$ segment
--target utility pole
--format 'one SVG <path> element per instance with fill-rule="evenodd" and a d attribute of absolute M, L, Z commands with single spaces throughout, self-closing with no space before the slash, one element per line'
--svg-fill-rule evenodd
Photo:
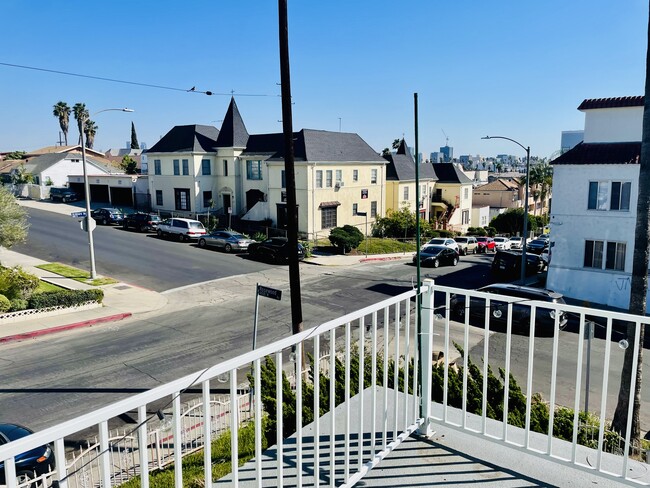
<path fill-rule="evenodd" d="M 287 0 L 278 0 L 279 20 L 279 33 L 281 84 L 282 118 L 284 142 L 285 173 L 287 196 L 287 233 L 289 249 L 289 272 L 292 324 L 292 332 L 295 334 L 302 331 L 303 322 L 301 300 L 299 263 L 297 251 L 298 247 L 298 220 L 294 162 L 294 149 L 292 119 L 290 73 L 288 34 Z"/>

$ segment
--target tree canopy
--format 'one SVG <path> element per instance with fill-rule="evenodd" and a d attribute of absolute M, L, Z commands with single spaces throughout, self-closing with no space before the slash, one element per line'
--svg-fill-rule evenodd
<path fill-rule="evenodd" d="M 120 166 L 126 174 L 137 174 L 137 162 L 132 158 L 128 155 L 125 155 L 122 159 Z"/>
<path fill-rule="evenodd" d="M 29 225 L 27 221 L 27 214 L 24 208 L 18 204 L 13 194 L 6 188 L 0 186 L 0 246 L 9 248 L 15 244 L 24 242 L 27 237 Z"/>

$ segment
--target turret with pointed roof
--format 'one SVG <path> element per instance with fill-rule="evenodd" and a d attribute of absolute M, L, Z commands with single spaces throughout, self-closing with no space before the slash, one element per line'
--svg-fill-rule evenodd
<path fill-rule="evenodd" d="M 216 147 L 229 147 L 246 148 L 249 136 L 235 101 L 234 97 L 232 97 L 220 130 L 216 143 Z"/>

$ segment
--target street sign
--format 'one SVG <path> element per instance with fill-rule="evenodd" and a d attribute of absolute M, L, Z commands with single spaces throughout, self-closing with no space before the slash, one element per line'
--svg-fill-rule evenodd
<path fill-rule="evenodd" d="M 356 215 L 361 216 L 365 216 L 363 217 L 367 216 L 367 212 L 364 211 L 364 212 L 357 211 L 356 214 Z"/>
<path fill-rule="evenodd" d="M 280 290 L 267 287 L 260 285 L 258 285 L 258 294 L 265 297 L 271 298 L 277 300 L 281 300 L 282 291 Z"/>
<path fill-rule="evenodd" d="M 89 220 L 90 224 L 90 228 L 92 232 L 96 227 L 96 221 L 92 218 L 88 219 L 84 218 L 85 219 L 80 220 L 80 227 L 82 230 L 87 232 L 87 220 Z"/>
<path fill-rule="evenodd" d="M 79 212 L 73 212 L 71 213 L 71 217 L 76 218 L 86 217 L 87 214 L 86 211 L 83 211 Z"/>

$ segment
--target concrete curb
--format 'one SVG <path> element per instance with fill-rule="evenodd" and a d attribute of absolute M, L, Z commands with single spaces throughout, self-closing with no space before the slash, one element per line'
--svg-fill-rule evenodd
<path fill-rule="evenodd" d="M 98 324 L 118 321 L 132 316 L 131 312 L 126 312 L 98 318 L 65 325 L 27 332 L 3 337 L 0 337 L 0 344 L 23 340 L 60 332 L 86 327 Z"/>
<path fill-rule="evenodd" d="M 387 257 L 365 258 L 360 259 L 359 262 L 364 263 L 362 262 L 383 261 L 392 261 L 399 260 L 408 259 L 411 257 L 407 256 L 391 256 Z"/>

